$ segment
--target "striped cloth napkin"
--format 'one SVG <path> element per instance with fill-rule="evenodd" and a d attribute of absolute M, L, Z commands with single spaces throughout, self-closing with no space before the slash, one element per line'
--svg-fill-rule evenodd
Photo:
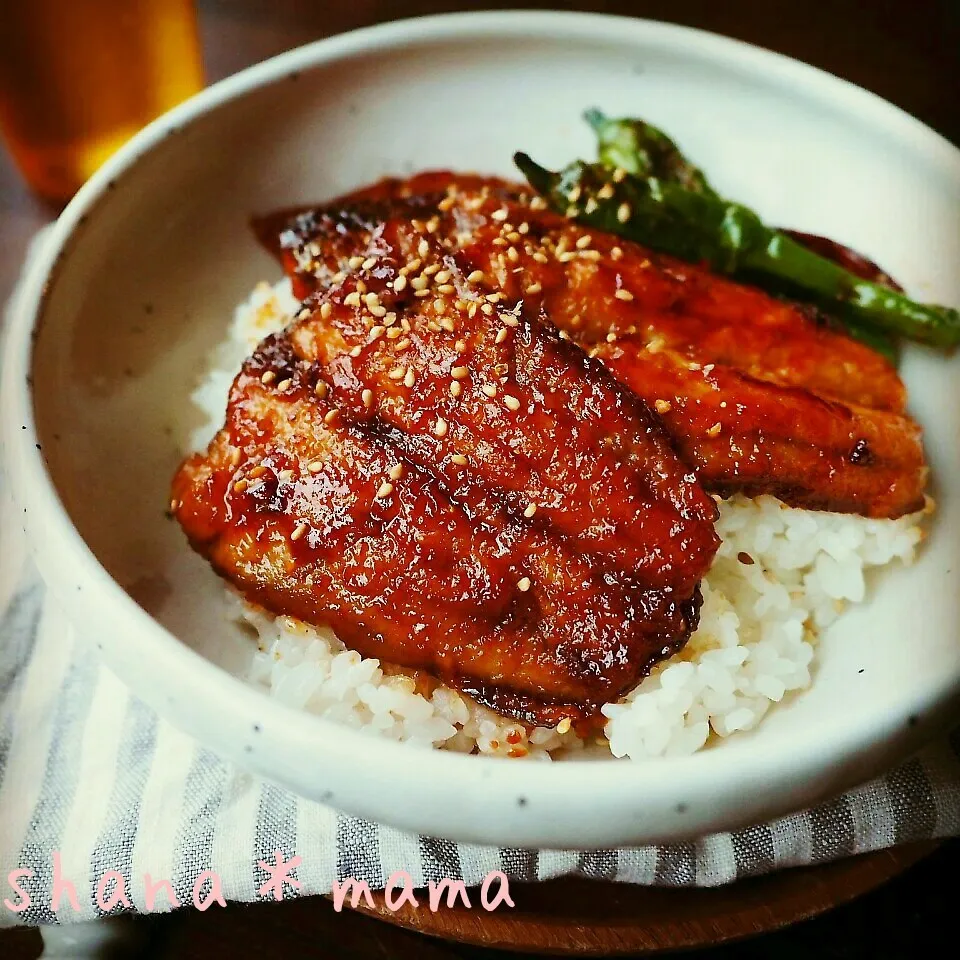
<path fill-rule="evenodd" d="M 889 774 L 818 807 L 748 829 L 681 844 L 577 852 L 484 847 L 414 836 L 303 800 L 226 762 L 164 721 L 125 688 L 81 641 L 45 590 L 27 557 L 17 513 L 0 486 L 0 925 L 68 923 L 129 909 L 146 912 L 172 909 L 170 897 L 150 890 L 163 879 L 181 906 L 220 892 L 225 900 L 242 901 L 326 893 L 348 877 L 382 889 L 394 871 L 405 871 L 416 888 L 447 878 L 473 886 L 498 869 L 512 880 L 541 880 L 570 875 L 647 885 L 714 886 L 792 866 L 817 863 L 913 841 L 960 834 L 960 733 L 934 745 Z M 268 868 L 279 850 L 285 861 L 302 858 L 289 875 L 297 882 L 271 887 Z M 22 895 L 6 879 L 16 870 Z M 111 905 L 110 894 L 120 889 L 126 898 Z M 59 885 L 59 908 L 51 900 Z"/>

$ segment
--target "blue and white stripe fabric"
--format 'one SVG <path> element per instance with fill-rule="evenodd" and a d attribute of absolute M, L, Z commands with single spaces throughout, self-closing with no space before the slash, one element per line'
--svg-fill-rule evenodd
<path fill-rule="evenodd" d="M 712 886 L 792 866 L 823 862 L 914 841 L 960 834 L 960 733 L 931 747 L 890 774 L 819 807 L 752 828 L 676 845 L 576 852 L 480 847 L 409 835 L 304 800 L 232 766 L 161 719 L 129 692 L 80 640 L 45 591 L 27 557 L 16 512 L 0 488 L 0 840 L 0 925 L 68 923 L 128 909 L 122 902 L 106 911 L 97 903 L 96 884 L 109 870 L 122 874 L 130 909 L 142 912 L 172 908 L 164 895 L 153 901 L 148 884 L 168 879 L 179 904 L 191 903 L 197 878 L 206 870 L 217 873 L 225 900 L 251 901 L 271 896 L 258 890 L 269 877 L 258 862 L 271 860 L 278 849 L 287 861 L 299 854 L 303 862 L 292 872 L 300 887 L 286 886 L 287 897 L 324 893 L 349 876 L 379 889 L 395 871 L 406 871 L 417 888 L 446 877 L 476 886 L 493 870 L 525 882 L 573 875 L 646 885 Z M 23 904 L 4 882 L 18 868 L 34 871 L 22 883 L 32 902 L 18 912 L 3 903 Z M 60 874 L 75 887 L 77 910 L 64 892 L 54 910 L 55 852 Z"/>

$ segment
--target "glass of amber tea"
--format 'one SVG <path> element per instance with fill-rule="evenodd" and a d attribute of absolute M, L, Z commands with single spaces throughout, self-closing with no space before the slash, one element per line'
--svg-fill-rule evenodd
<path fill-rule="evenodd" d="M 17 166 L 35 192 L 54 202 L 66 201 L 112 152 L 148 122 L 200 89 L 204 83 L 194 0 L 0 0 L 0 131 Z"/>

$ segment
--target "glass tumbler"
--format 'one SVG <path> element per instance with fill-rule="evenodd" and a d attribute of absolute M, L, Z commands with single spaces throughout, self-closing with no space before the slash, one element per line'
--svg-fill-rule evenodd
<path fill-rule="evenodd" d="M 201 54 L 194 0 L 0 0 L 0 131 L 17 166 L 35 193 L 53 202 L 65 202 L 111 153 L 148 122 L 203 87 Z"/>

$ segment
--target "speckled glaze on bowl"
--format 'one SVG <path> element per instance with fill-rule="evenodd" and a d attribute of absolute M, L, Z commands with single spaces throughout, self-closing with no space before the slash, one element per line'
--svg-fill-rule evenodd
<path fill-rule="evenodd" d="M 960 153 L 931 130 L 868 93 L 801 64 L 736 42 L 674 26 L 590 15 L 513 13 L 461 15 L 395 23 L 323 41 L 261 64 L 211 88 L 146 128 L 76 195 L 31 271 L 5 347 L 2 401 L 5 457 L 41 572 L 72 619 L 132 689 L 170 720 L 226 756 L 285 786 L 353 813 L 433 835 L 510 845 L 585 847 L 682 839 L 793 810 L 876 773 L 938 729 L 955 707 L 960 680 L 960 461 L 960 369 L 957 362 L 912 349 L 903 362 L 913 412 L 925 426 L 940 512 L 917 565 L 873 579 L 873 599 L 824 636 L 813 688 L 772 713 L 760 728 L 687 758 L 648 762 L 525 763 L 409 749 L 290 711 L 236 679 L 248 640 L 224 624 L 222 586 L 165 515 L 168 482 L 195 416 L 187 398 L 210 348 L 223 338 L 233 307 L 259 279 L 277 279 L 278 270 L 246 227 L 251 214 L 334 195 L 385 174 L 444 166 L 510 175 L 512 150 L 523 148 L 554 165 L 593 147 L 578 114 L 588 105 L 647 117 L 671 130 L 725 192 L 752 204 L 771 221 L 832 236 L 874 257 L 920 298 L 960 304 Z"/>

